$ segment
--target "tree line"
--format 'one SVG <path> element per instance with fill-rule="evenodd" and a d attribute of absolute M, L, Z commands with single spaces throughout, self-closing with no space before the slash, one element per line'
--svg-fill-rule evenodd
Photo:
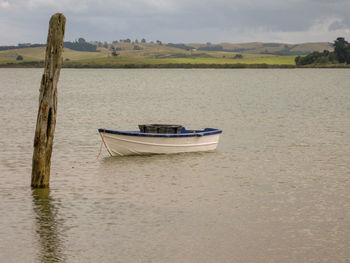
<path fill-rule="evenodd" d="M 342 37 L 338 37 L 334 42 L 333 47 L 334 45 L 334 50 L 333 52 L 326 50 L 322 52 L 315 51 L 308 55 L 303 57 L 299 56 L 295 58 L 295 61 L 296 65 L 322 64 L 332 64 L 343 63 L 350 64 L 350 43 L 349 43 Z"/>
<path fill-rule="evenodd" d="M 45 46 L 45 44 L 38 44 L 24 43 L 20 43 L 16 46 L 0 46 L 0 51 L 10 50 L 15 49 L 32 48 L 37 47 Z"/>
<path fill-rule="evenodd" d="M 70 42 L 64 42 L 63 45 L 66 49 L 67 48 L 78 51 L 99 52 L 97 50 L 97 46 L 86 42 L 84 38 L 79 38 L 78 41 Z"/>

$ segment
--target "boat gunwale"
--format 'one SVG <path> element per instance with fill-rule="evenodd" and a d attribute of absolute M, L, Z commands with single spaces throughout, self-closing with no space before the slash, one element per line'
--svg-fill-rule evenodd
<path fill-rule="evenodd" d="M 101 133 L 106 133 L 113 134 L 130 136 L 147 137 L 154 137 L 173 138 L 194 137 L 199 137 L 213 135 L 222 133 L 222 130 L 218 129 L 210 128 L 206 128 L 203 130 L 185 130 L 185 132 L 177 134 L 153 133 L 142 133 L 139 131 L 126 131 L 112 130 L 101 128 L 97 130 Z"/>

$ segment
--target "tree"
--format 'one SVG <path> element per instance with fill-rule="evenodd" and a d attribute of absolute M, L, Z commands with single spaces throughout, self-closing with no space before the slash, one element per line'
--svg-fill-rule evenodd
<path fill-rule="evenodd" d="M 23 60 L 23 57 L 20 55 L 19 54 L 16 58 L 17 61 L 19 61 Z"/>
<path fill-rule="evenodd" d="M 112 52 L 112 56 L 116 56 L 115 57 L 119 55 L 115 50 Z"/>
<path fill-rule="evenodd" d="M 348 64 L 350 64 L 350 44 L 349 44 L 346 49 L 346 55 L 347 53 L 346 62 Z"/>
<path fill-rule="evenodd" d="M 340 37 L 338 37 L 336 41 L 335 39 L 333 46 L 334 46 L 334 50 L 336 57 L 340 64 L 346 62 L 348 65 L 350 62 L 350 45 L 344 38 Z"/>
<path fill-rule="evenodd" d="M 144 38 L 142 38 L 141 43 L 146 43 L 146 39 Z"/>
<path fill-rule="evenodd" d="M 79 38 L 78 41 L 79 44 L 82 44 L 86 42 L 84 38 Z"/>

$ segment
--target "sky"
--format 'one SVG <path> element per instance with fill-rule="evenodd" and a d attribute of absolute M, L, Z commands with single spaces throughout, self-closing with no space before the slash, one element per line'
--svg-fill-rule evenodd
<path fill-rule="evenodd" d="M 46 43 L 48 22 L 52 14 L 59 12 L 64 14 L 67 19 L 65 41 L 73 41 L 81 37 L 89 41 L 109 41 L 129 38 L 132 40 L 145 38 L 148 42 L 159 40 L 165 43 L 216 43 L 229 42 L 233 43 L 254 42 L 271 42 L 294 43 L 317 42 L 332 42 L 338 37 L 343 37 L 350 42 L 350 0 L 0 0 L 0 45 L 16 45 L 20 43 Z"/>

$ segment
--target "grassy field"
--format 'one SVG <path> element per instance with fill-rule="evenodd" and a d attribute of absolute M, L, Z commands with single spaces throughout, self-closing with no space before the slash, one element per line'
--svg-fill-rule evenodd
<path fill-rule="evenodd" d="M 65 48 L 63 53 L 64 67 L 112 67 L 192 67 L 226 67 L 295 67 L 295 56 L 291 55 L 283 55 L 263 54 L 255 53 L 263 48 L 272 50 L 280 48 L 283 48 L 283 44 L 270 44 L 257 43 L 235 44 L 221 44 L 225 49 L 244 48 L 248 50 L 252 50 L 253 53 L 244 52 L 210 51 L 202 51 L 197 49 L 189 50 L 150 43 L 118 43 L 113 46 L 117 49 L 118 56 L 112 56 L 111 43 L 108 48 L 99 47 L 97 52 L 81 52 Z M 34 48 L 28 48 L 0 51 L 0 67 L 12 66 L 41 67 L 45 52 L 45 47 L 36 47 Z M 307 46 L 296 45 L 292 48 L 302 48 L 306 50 L 313 47 L 319 49 L 323 48 L 327 44 L 314 44 L 312 43 Z M 187 45 L 197 48 L 205 45 L 193 44 Z M 15 60 L 19 55 L 24 58 L 20 61 Z M 135 51 L 135 45 L 141 49 Z M 241 57 L 237 58 L 238 53 Z"/>
<path fill-rule="evenodd" d="M 4 51 L 0 51 L 0 63 L 18 63 L 23 61 L 16 61 L 17 56 L 20 55 L 24 58 L 23 62 L 36 61 L 40 61 L 44 60 L 45 51 L 45 47 L 37 47 L 33 48 L 28 48 L 8 50 Z M 90 59 L 107 57 L 109 52 L 105 50 L 101 50 L 100 52 L 84 52 L 76 51 L 64 48 L 63 56 L 64 60 L 67 59 L 74 60 L 78 61 L 82 59 Z"/>
<path fill-rule="evenodd" d="M 84 64 L 90 64 L 101 65 L 108 64 L 110 65 L 115 64 L 119 65 L 134 64 L 147 64 L 151 65 L 162 64 L 257 64 L 280 65 L 294 65 L 294 56 L 288 56 L 284 57 L 280 56 L 270 56 L 267 55 L 263 56 L 248 56 L 241 59 L 217 58 L 204 58 L 200 57 L 196 58 L 155 58 L 133 57 L 120 56 L 116 57 L 111 57 L 91 59 L 87 59 L 75 61 Z"/>

